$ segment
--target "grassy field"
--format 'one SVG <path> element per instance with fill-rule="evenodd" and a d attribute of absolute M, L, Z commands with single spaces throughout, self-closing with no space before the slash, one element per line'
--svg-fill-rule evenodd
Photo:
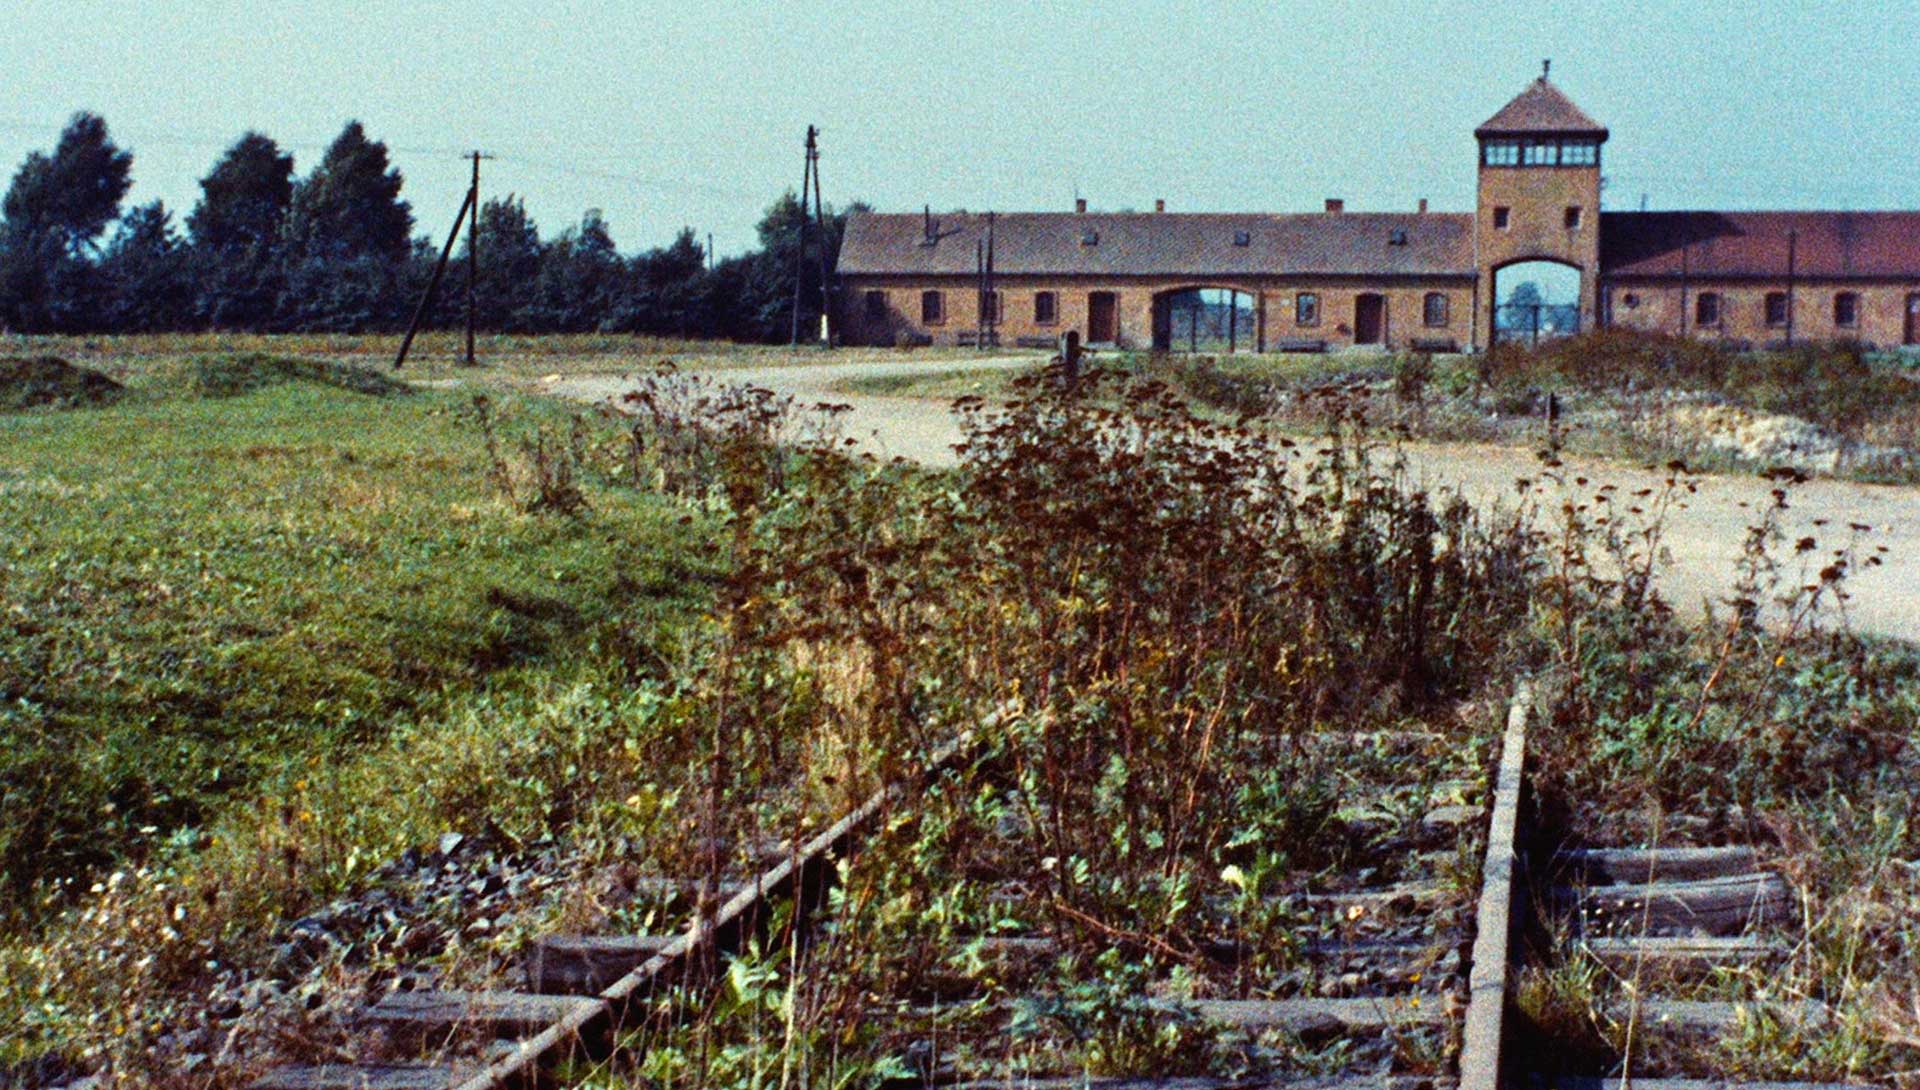
<path fill-rule="evenodd" d="M 826 362 L 902 359 L 898 349 L 837 349 L 830 354 L 816 347 L 766 346 L 621 335 L 481 335 L 476 342 L 477 369 L 463 366 L 464 334 L 431 331 L 415 338 L 405 367 L 394 377 L 429 383 L 455 379 L 474 384 L 524 388 L 549 375 L 571 376 L 626 373 L 645 370 L 668 358 L 684 369 L 712 370 Z M 126 382 L 201 355 L 257 352 L 286 357 L 336 361 L 388 373 L 401 343 L 400 335 L 274 335 L 197 333 L 87 337 L 0 335 L 0 356 L 55 356 Z M 977 354 L 971 349 L 923 348 L 912 350 L 912 359 L 963 359 Z"/>

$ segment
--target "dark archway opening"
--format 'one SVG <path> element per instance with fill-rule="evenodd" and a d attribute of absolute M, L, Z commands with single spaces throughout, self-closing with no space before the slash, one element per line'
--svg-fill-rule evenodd
<path fill-rule="evenodd" d="M 1154 349 L 1161 351 L 1176 351 L 1215 354 L 1230 354 L 1240 349 L 1257 349 L 1258 319 L 1255 297 L 1250 293 L 1224 288 L 1188 288 L 1158 294 L 1154 300 Z"/>
<path fill-rule="evenodd" d="M 1541 340 L 1576 335 L 1580 330 L 1582 275 L 1578 267 L 1553 261 L 1536 260 L 1517 263 L 1500 268 L 1494 274 L 1493 340 L 1534 344 Z"/>

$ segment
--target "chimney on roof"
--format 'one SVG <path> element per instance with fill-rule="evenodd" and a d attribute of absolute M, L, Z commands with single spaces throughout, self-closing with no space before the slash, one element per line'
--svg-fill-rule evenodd
<path fill-rule="evenodd" d="M 1157 213 L 1164 213 L 1166 210 L 1166 203 L 1164 199 L 1156 199 L 1154 203 L 1154 211 Z"/>
<path fill-rule="evenodd" d="M 1418 213 L 1425 214 L 1428 212 L 1428 198 L 1420 198 L 1418 202 Z"/>
<path fill-rule="evenodd" d="M 1344 200 L 1339 198 L 1327 198 L 1325 202 L 1325 211 L 1330 214 L 1338 214 L 1344 212 Z"/>
<path fill-rule="evenodd" d="M 1084 198 L 1075 198 L 1075 212 L 1081 214 L 1087 213 L 1087 200 Z"/>

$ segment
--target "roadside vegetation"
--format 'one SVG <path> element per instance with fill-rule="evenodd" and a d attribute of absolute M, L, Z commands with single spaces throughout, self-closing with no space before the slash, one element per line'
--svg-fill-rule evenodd
<path fill-rule="evenodd" d="M 967 400 L 961 465 L 943 473 L 850 455 L 829 412 L 660 367 L 614 419 L 490 392 L 360 393 L 354 371 L 232 357 L 146 368 L 112 406 L 0 416 L 0 513 L 30 531 L 0 547 L 8 612 L 0 650 L 17 789 L 56 832 L 14 848 L 21 907 L 0 950 L 0 1060 L 34 1085 L 101 1068 L 162 1085 L 240 1086 L 270 1062 L 354 1056 L 353 1011 L 397 987 L 482 986 L 512 978 L 528 940 L 546 930 L 659 933 L 741 874 L 884 785 L 915 782 L 937 750 L 970 730 L 969 753 L 893 814 L 828 907 L 824 942 L 802 951 L 790 930 L 736 958 L 703 1017 L 646 1028 L 647 1064 L 573 1071 L 598 1085 L 765 1087 L 774 1077 L 840 1086 L 908 1076 L 1446 1073 L 1457 1041 L 1410 1031 L 1367 1051 L 1284 1035 L 1238 1036 L 1193 1016 L 1198 999 L 1353 994 L 1309 971 L 1307 895 L 1428 861 L 1448 877 L 1435 909 L 1382 924 L 1434 956 L 1385 986 L 1447 1000 L 1465 985 L 1450 939 L 1477 885 L 1475 833 L 1434 835 L 1421 821 L 1439 791 L 1467 801 L 1517 677 L 1539 677 L 1545 706 L 1537 791 L 1566 805 L 1568 836 L 1768 837 L 1824 924 L 1790 984 L 1854 1006 L 1849 1049 L 1774 1070 L 1854 1077 L 1920 1066 L 1900 1004 L 1920 1003 L 1912 921 L 1920 846 L 1913 652 L 1849 636 L 1828 611 L 1872 554 L 1845 541 L 1785 542 L 1762 511 L 1727 612 L 1694 627 L 1657 597 L 1662 513 L 1690 487 L 1684 471 L 1644 497 L 1597 493 L 1548 464 L 1502 509 L 1413 488 L 1367 390 L 1318 388 L 1311 439 L 1291 438 L 1151 362 L 1016 380 L 1005 403 Z M 1347 732 L 1411 727 L 1437 735 L 1434 748 L 1331 755 L 1319 743 Z M 1041 962 L 1007 962 L 987 938 L 1045 938 Z M 1761 625 L 1761 603 L 1780 596 L 1787 626 Z M 201 371 L 223 376 L 221 398 L 191 392 Z"/>
<path fill-rule="evenodd" d="M 1508 344 L 1481 356 L 1425 355 L 1120 355 L 1113 365 L 1167 382 L 1204 410 L 1234 418 L 1247 413 L 1310 434 L 1322 425 L 1328 390 L 1365 397 L 1377 425 L 1423 441 L 1491 443 L 1539 448 L 1554 440 L 1568 452 L 1658 462 L 1679 458 L 1704 471 L 1755 472 L 1783 465 L 1818 474 L 1889 483 L 1920 483 L 1920 369 L 1909 356 L 1865 353 L 1856 344 L 1809 344 L 1789 350 L 1742 352 L 1691 339 L 1608 330 L 1528 347 Z M 922 397 L 1003 396 L 1009 377 L 966 370 L 958 361 L 953 371 L 911 379 L 879 377 L 848 384 L 852 391 Z"/>

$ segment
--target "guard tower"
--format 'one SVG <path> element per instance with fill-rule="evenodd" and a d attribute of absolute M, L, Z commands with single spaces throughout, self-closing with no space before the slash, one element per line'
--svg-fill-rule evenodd
<path fill-rule="evenodd" d="M 1542 75 L 1475 131 L 1479 150 L 1478 195 L 1475 225 L 1478 306 L 1474 321 L 1474 343 L 1487 348 L 1493 343 L 1497 274 L 1506 266 L 1529 261 L 1551 261 L 1579 270 L 1578 326 L 1592 328 L 1597 310 L 1602 146 L 1610 134 L 1549 81 L 1545 64 Z"/>

